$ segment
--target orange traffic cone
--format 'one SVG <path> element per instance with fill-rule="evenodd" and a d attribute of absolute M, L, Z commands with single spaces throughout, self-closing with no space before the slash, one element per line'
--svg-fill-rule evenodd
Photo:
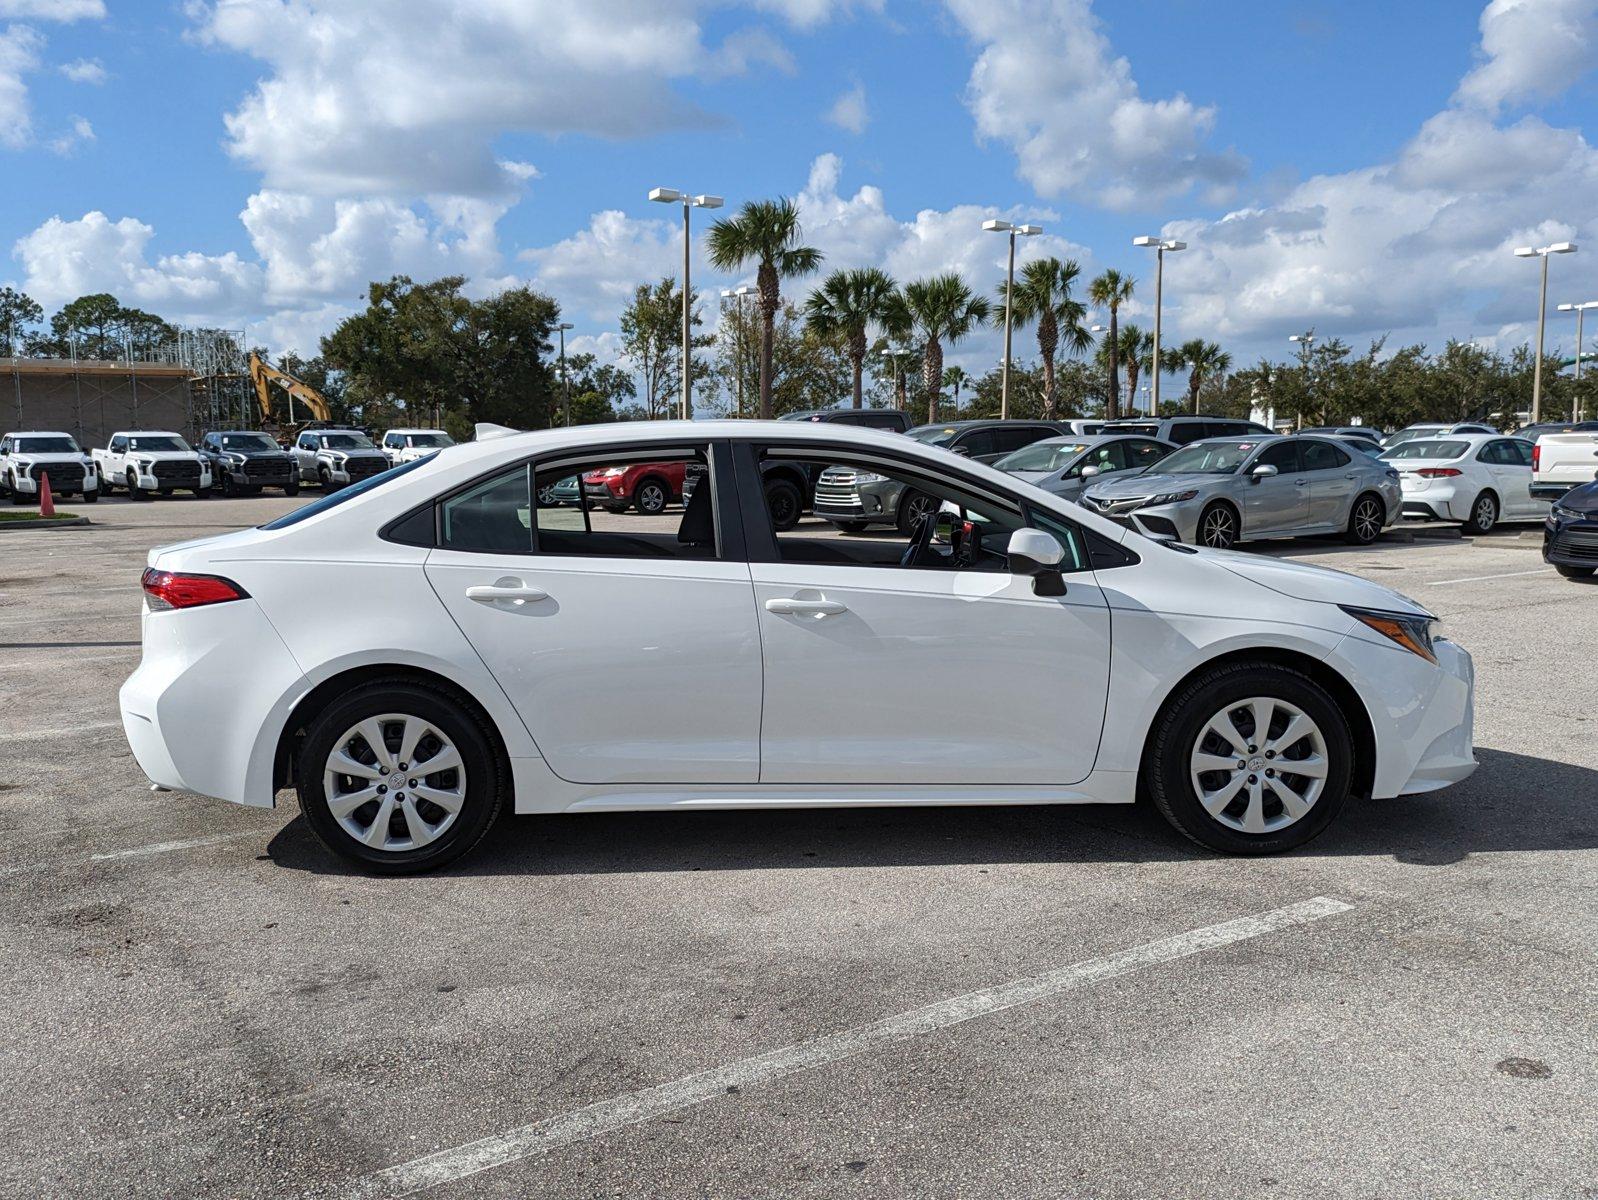
<path fill-rule="evenodd" d="M 42 473 L 40 479 L 40 514 L 43 519 L 55 516 L 55 508 L 49 485 L 47 473 Z"/>

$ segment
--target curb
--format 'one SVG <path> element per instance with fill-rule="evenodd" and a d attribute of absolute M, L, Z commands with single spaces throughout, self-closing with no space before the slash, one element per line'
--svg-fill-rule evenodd
<path fill-rule="evenodd" d="M 90 525 L 91 521 L 85 516 L 66 519 L 54 518 L 47 519 L 43 518 L 19 521 L 0 521 L 0 532 L 18 531 L 45 528 L 70 528 Z"/>

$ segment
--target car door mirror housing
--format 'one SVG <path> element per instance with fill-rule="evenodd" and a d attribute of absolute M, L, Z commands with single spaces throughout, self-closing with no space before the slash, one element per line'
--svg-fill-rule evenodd
<path fill-rule="evenodd" d="M 1042 530 L 1031 528 L 1021 528 L 1012 533 L 1007 547 L 1008 567 L 1011 574 L 1032 577 L 1034 594 L 1048 597 L 1063 596 L 1067 590 L 1058 565 L 1064 560 L 1064 549 L 1053 536 Z"/>
<path fill-rule="evenodd" d="M 1253 479 L 1256 483 L 1264 479 L 1278 475 L 1278 468 L 1270 464 L 1261 464 L 1253 468 L 1251 474 Z"/>
<path fill-rule="evenodd" d="M 1081 478 L 1088 479 L 1100 474 L 1101 470 L 1098 466 L 1092 465 L 1086 465 L 1081 468 L 1080 473 Z"/>

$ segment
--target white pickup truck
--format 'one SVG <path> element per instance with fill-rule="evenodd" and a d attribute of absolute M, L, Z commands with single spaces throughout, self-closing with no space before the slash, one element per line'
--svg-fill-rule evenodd
<path fill-rule="evenodd" d="M 1536 440 L 1533 452 L 1533 478 L 1530 492 L 1535 499 L 1557 500 L 1572 488 L 1593 482 L 1598 476 L 1598 432 L 1545 433 Z"/>
<path fill-rule="evenodd" d="M 7 433 L 0 440 L 0 484 L 14 505 L 22 505 L 39 497 L 41 478 L 48 478 L 53 497 L 63 497 L 78 493 L 86 503 L 96 501 L 100 495 L 99 478 L 93 460 L 82 451 L 73 437 L 61 432 L 24 431 Z"/>
<path fill-rule="evenodd" d="M 453 440 L 443 429 L 395 428 L 385 432 L 380 445 L 390 464 L 396 466 L 406 462 L 425 457 L 443 448 L 453 445 Z"/>
<path fill-rule="evenodd" d="M 120 431 L 112 435 L 105 449 L 96 449 L 91 452 L 108 493 L 116 487 L 125 487 L 131 499 L 141 499 L 156 494 L 169 495 L 175 490 L 187 490 L 202 498 L 211 495 L 212 477 L 208 460 L 191 448 L 180 435 L 167 431 Z"/>

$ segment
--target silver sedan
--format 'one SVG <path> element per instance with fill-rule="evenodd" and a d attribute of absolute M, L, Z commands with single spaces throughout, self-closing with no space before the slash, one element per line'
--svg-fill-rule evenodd
<path fill-rule="evenodd" d="M 1384 463 L 1340 445 L 1331 438 L 1297 435 L 1216 439 L 1192 443 L 1165 458 L 1151 471 L 1122 476 L 1086 487 L 1081 502 L 1092 510 L 1127 522 L 1143 532 L 1222 549 L 1242 540 L 1342 532 L 1351 544 L 1368 544 L 1399 517 L 1402 496 L 1397 472 Z"/>
<path fill-rule="evenodd" d="M 995 467 L 1065 499 L 1076 500 L 1087 485 L 1124 472 L 1146 470 L 1177 448 L 1172 444 L 1146 436 L 1126 435 L 1092 435 L 1049 438 L 1019 449 L 995 462 Z"/>

